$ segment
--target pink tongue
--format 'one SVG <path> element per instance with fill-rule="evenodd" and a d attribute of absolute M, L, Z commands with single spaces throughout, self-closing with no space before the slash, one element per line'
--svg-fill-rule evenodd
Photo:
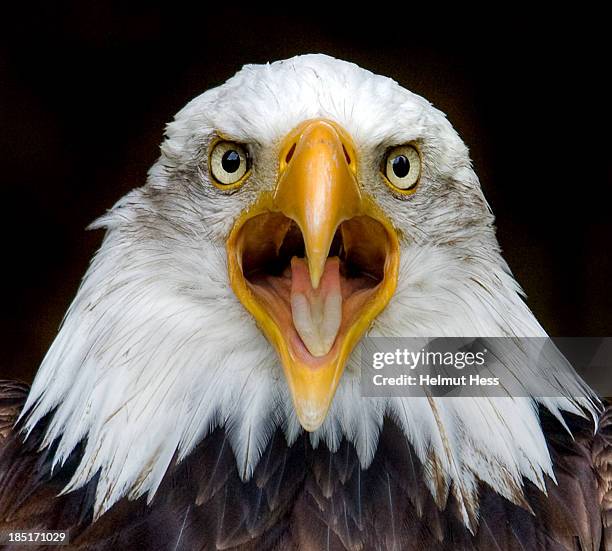
<path fill-rule="evenodd" d="M 340 265 L 339 260 L 336 256 L 328 258 L 325 265 L 324 271 L 317 289 L 314 289 L 312 286 L 307 262 L 303 258 L 293 257 L 291 261 L 292 281 L 292 293 L 309 293 L 322 295 L 324 296 L 330 293 L 336 292 L 340 293 L 340 275 L 339 271 Z"/>
<path fill-rule="evenodd" d="M 339 269 L 340 265 L 338 257 L 328 258 L 318 288 L 314 289 L 311 283 L 308 266 L 305 260 L 295 257 L 291 261 L 291 308 L 294 325 L 304 344 L 313 356 L 322 356 L 328 353 L 332 347 L 340 327 L 342 316 L 342 300 Z"/>

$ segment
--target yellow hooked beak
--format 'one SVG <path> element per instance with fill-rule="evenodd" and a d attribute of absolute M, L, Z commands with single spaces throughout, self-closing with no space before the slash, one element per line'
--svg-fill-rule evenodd
<path fill-rule="evenodd" d="M 229 275 L 233 290 L 278 352 L 300 422 L 307 431 L 314 431 L 324 421 L 349 355 L 374 318 L 384 309 L 395 290 L 399 260 L 399 250 L 397 234 L 378 206 L 361 190 L 357 180 L 357 163 L 355 147 L 349 135 L 335 123 L 320 119 L 305 122 L 288 135 L 281 146 L 278 181 L 274 192 L 263 192 L 256 203 L 237 220 L 227 241 Z M 322 354 L 311 354 L 296 331 L 292 302 L 298 276 L 293 259 L 304 257 L 310 281 L 298 283 L 312 296 L 327 292 L 321 278 L 336 279 L 335 300 L 341 295 L 341 320 L 331 347 Z"/>

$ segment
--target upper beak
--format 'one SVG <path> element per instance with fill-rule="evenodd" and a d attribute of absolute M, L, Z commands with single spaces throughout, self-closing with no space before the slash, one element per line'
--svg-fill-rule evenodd
<path fill-rule="evenodd" d="M 305 122 L 288 135 L 280 149 L 279 176 L 274 193 L 262 193 L 257 203 L 241 216 L 232 229 L 227 244 L 230 281 L 237 296 L 254 317 L 279 354 L 300 422 L 306 430 L 316 430 L 324 420 L 331 403 L 349 354 L 373 320 L 387 304 L 395 289 L 399 259 L 399 249 L 397 236 L 390 222 L 373 201 L 363 194 L 357 181 L 357 166 L 356 151 L 351 139 L 344 130 L 333 122 L 318 119 Z M 303 241 L 312 294 L 316 295 L 325 272 L 332 243 L 339 230 L 345 251 L 363 265 L 380 264 L 380 281 L 375 286 L 350 295 L 348 286 L 342 286 L 342 321 L 333 345 L 323 356 L 313 356 L 306 351 L 293 326 L 290 310 L 275 293 L 245 277 L 245 256 L 267 258 L 278 254 L 293 222 L 299 227 Z"/>
<path fill-rule="evenodd" d="M 280 167 L 281 174 L 274 196 L 274 202 L 277 209 L 298 224 L 304 239 L 310 276 L 313 288 L 318 287 L 334 235 L 340 223 L 364 213 L 364 206 L 355 174 L 354 150 L 347 135 L 342 139 L 341 130 L 330 122 L 323 120 L 317 120 L 306 123 L 287 138 L 285 148 L 289 148 Z M 291 154 L 288 164 L 286 157 Z"/>

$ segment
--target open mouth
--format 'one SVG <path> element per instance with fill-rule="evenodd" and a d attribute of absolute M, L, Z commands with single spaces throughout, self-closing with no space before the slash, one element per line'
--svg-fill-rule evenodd
<path fill-rule="evenodd" d="M 300 423 L 306 430 L 313 431 L 324 421 L 350 353 L 377 315 L 385 308 L 395 289 L 399 263 L 399 238 L 390 221 L 372 199 L 362 191 L 358 181 L 356 148 L 349 135 L 334 122 L 316 119 L 306 121 L 287 136 L 280 147 L 278 180 L 273 191 L 261 191 L 256 201 L 246 209 L 235 222 L 227 240 L 229 278 L 234 292 L 278 353 Z"/>
<path fill-rule="evenodd" d="M 345 337 L 377 295 L 384 277 L 388 246 L 386 232 L 381 224 L 369 216 L 359 216 L 343 222 L 335 232 L 318 287 L 313 287 L 306 258 L 304 239 L 298 225 L 281 213 L 265 213 L 250 219 L 242 227 L 240 259 L 244 279 L 254 296 L 284 336 L 291 354 L 313 369 L 323 366 L 337 353 Z"/>

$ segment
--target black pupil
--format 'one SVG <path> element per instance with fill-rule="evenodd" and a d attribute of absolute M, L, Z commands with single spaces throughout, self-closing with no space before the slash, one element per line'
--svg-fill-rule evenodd
<path fill-rule="evenodd" d="M 228 173 L 234 173 L 239 169 L 241 161 L 240 156 L 237 151 L 233 150 L 229 150 L 224 153 L 221 160 L 221 164 L 224 170 Z"/>
<path fill-rule="evenodd" d="M 410 170 L 410 163 L 407 157 L 403 155 L 398 155 L 391 161 L 393 171 L 396 177 L 403 178 L 407 176 Z"/>

